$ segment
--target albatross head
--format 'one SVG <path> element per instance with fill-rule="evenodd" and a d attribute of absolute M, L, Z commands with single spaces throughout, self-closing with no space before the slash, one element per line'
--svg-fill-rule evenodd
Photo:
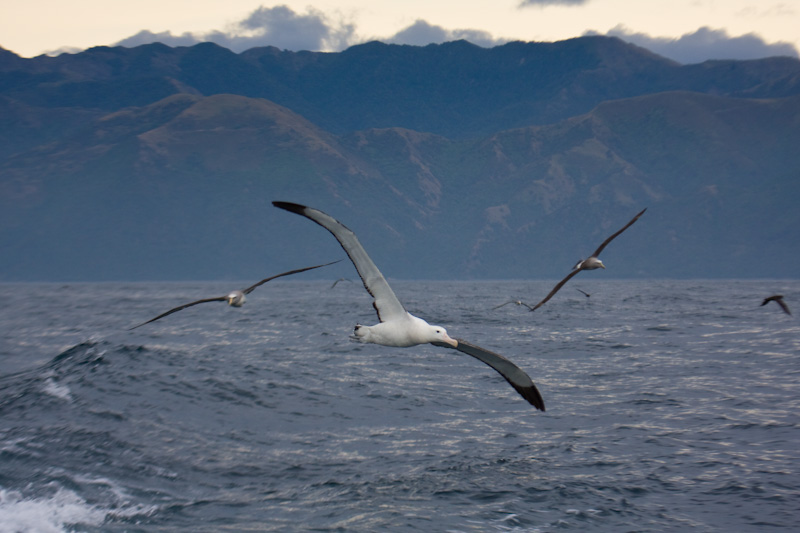
<path fill-rule="evenodd" d="M 427 342 L 441 342 L 446 343 L 454 347 L 454 348 L 458 346 L 458 341 L 450 337 L 447 333 L 446 329 L 440 326 L 430 325 L 430 329 L 429 332 L 432 339 Z"/>
<path fill-rule="evenodd" d="M 233 291 L 226 296 L 227 303 L 231 306 L 237 307 L 241 307 L 245 302 L 246 298 L 243 292 L 236 290 L 238 291 Z"/>

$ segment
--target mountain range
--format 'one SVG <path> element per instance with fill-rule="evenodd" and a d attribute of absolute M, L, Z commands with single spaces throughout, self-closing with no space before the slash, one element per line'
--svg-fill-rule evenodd
<path fill-rule="evenodd" d="M 645 206 L 647 213 L 602 253 L 608 270 L 584 277 L 716 278 L 797 277 L 800 165 L 800 61 L 788 57 L 681 65 L 615 38 L 593 36 L 552 43 L 513 43 L 485 49 L 463 41 L 421 47 L 368 43 L 337 53 L 293 52 L 261 47 L 237 54 L 210 43 L 173 48 L 158 44 L 129 48 L 94 48 L 78 54 L 25 59 L 0 49 L 0 220 L 0 281 L 71 281 L 219 279 L 255 280 L 281 271 L 340 258 L 344 253 L 323 229 L 270 206 L 273 199 L 304 203 L 332 214 L 355 231 L 386 276 L 399 278 L 460 279 L 558 279 Z M 344 263 L 319 276 L 355 275 Z"/>

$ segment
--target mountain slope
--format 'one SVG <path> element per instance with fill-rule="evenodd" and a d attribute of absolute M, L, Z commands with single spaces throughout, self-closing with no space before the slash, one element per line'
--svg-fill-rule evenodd
<path fill-rule="evenodd" d="M 4 160 L 0 168 L 0 247 L 0 279 L 249 279 L 268 272 L 339 257 L 342 250 L 314 226 L 299 224 L 270 206 L 271 200 L 288 200 L 315 206 L 339 218 L 354 230 L 388 276 L 414 278 L 558 278 L 643 207 L 649 210 L 634 227 L 605 251 L 606 277 L 794 277 L 799 212 L 793 206 L 799 192 L 800 98 L 741 99 L 684 92 L 669 92 L 602 103 L 589 113 L 553 124 L 506 130 L 475 140 L 457 140 L 402 128 L 375 128 L 336 136 L 274 102 L 232 95 L 175 95 L 151 105 L 109 113 L 68 138 Z"/>

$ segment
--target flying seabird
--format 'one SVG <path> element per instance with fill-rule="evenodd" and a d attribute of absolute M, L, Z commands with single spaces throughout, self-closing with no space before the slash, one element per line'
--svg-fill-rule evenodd
<path fill-rule="evenodd" d="M 771 301 L 775 301 L 782 309 L 786 314 L 791 315 L 790 311 L 787 304 L 783 301 L 783 295 L 774 295 L 764 299 L 761 305 L 762 307 Z"/>
<path fill-rule="evenodd" d="M 499 308 L 512 303 L 518 306 L 524 306 L 532 310 L 532 306 L 520 300 L 509 300 L 502 304 L 496 306 L 491 309 L 494 310 Z"/>
<path fill-rule="evenodd" d="M 306 217 L 328 230 L 338 241 L 353 263 L 366 289 L 373 298 L 373 304 L 380 322 L 374 326 L 355 325 L 354 337 L 362 342 L 399 347 L 407 347 L 428 343 L 443 347 L 455 349 L 478 359 L 491 367 L 501 374 L 515 390 L 537 409 L 544 411 L 545 407 L 542 397 L 529 376 L 512 362 L 502 356 L 460 339 L 451 338 L 443 327 L 433 325 L 407 312 L 380 271 L 368 255 L 354 233 L 334 218 L 316 209 L 288 202 L 273 202 L 274 206 Z"/>
<path fill-rule="evenodd" d="M 591 296 L 590 294 L 578 288 L 575 289 L 580 292 L 586 296 L 587 298 Z"/>
<path fill-rule="evenodd" d="M 132 330 L 181 310 L 198 304 L 210 302 L 225 301 L 231 306 L 236 307 L 240 307 L 246 302 L 246 295 L 250 293 L 259 286 L 271 280 L 285 276 L 295 274 L 340 262 L 341 260 L 333 262 L 289 271 L 266 278 L 243 290 L 235 290 L 224 296 L 212 298 L 202 299 L 176 307 L 153 318 L 129 329 Z"/>
<path fill-rule="evenodd" d="M 598 258 L 599 255 L 609 243 L 639 219 L 646 210 L 646 208 L 640 212 L 629 222 L 617 232 L 613 234 L 605 240 L 589 258 L 578 261 L 569 274 L 557 284 L 545 298 L 534 306 L 530 311 L 534 311 L 545 303 L 563 287 L 563 285 L 579 272 L 583 270 L 593 270 L 599 268 L 605 269 L 605 265 Z"/>
<path fill-rule="evenodd" d="M 352 282 L 352 280 L 345 278 L 338 278 L 338 279 L 334 281 L 332 285 L 330 287 L 331 289 L 335 287 L 339 282 L 343 281 Z"/>

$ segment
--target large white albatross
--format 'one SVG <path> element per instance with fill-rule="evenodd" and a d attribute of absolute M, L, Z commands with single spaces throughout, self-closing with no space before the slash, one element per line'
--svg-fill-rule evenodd
<path fill-rule="evenodd" d="M 599 268 L 605 269 L 605 266 L 598 257 L 599 255 L 609 243 L 637 221 L 647 209 L 647 207 L 640 212 L 630 221 L 618 231 L 610 236 L 597 248 L 593 254 L 586 259 L 578 261 L 569 274 L 564 278 L 551 290 L 549 294 L 532 308 L 531 311 L 534 311 L 546 303 L 553 296 L 573 277 L 579 272 L 583 270 L 593 270 Z"/>
<path fill-rule="evenodd" d="M 267 282 L 280 277 L 291 275 L 337 263 L 343 260 L 339 260 L 334 262 L 288 271 L 263 279 L 247 288 L 242 290 L 234 290 L 224 296 L 202 299 L 187 303 L 169 310 L 147 321 L 130 328 L 129 331 L 160 319 L 181 310 L 198 304 L 211 302 L 224 301 L 233 307 L 242 307 L 246 300 L 246 295 L 251 293 L 254 289 Z"/>
<path fill-rule="evenodd" d="M 354 233 L 338 221 L 321 211 L 298 204 L 277 201 L 272 204 L 279 208 L 304 216 L 325 228 L 334 236 L 352 261 L 366 289 L 373 298 L 373 304 L 380 322 L 372 326 L 355 325 L 354 336 L 362 342 L 399 347 L 407 347 L 428 343 L 443 347 L 455 349 L 478 359 L 491 367 L 504 377 L 513 388 L 538 410 L 546 411 L 543 399 L 529 376 L 512 362 L 500 355 L 457 338 L 451 338 L 443 327 L 432 325 L 406 311 L 377 267 L 368 255 Z"/>

